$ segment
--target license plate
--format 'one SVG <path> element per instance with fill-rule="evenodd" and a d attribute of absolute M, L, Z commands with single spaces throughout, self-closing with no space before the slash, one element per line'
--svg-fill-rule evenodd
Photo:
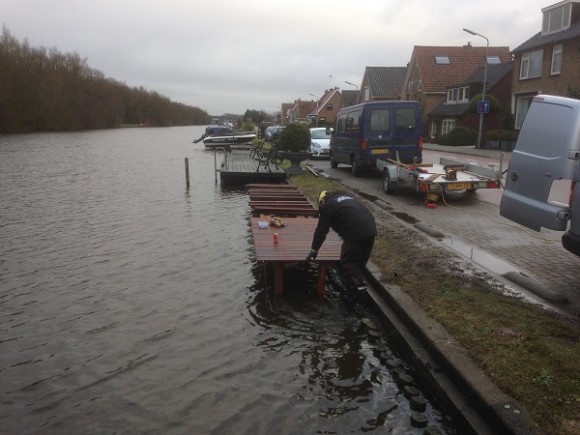
<path fill-rule="evenodd" d="M 470 183 L 451 183 L 447 185 L 447 189 L 452 190 L 468 190 L 472 188 L 472 184 Z"/>
<path fill-rule="evenodd" d="M 372 149 L 371 152 L 371 154 L 375 155 L 378 154 L 388 154 L 388 149 Z"/>

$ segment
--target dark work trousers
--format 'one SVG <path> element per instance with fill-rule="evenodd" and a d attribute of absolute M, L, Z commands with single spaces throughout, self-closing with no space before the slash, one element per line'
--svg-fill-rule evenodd
<path fill-rule="evenodd" d="M 363 279 L 364 273 L 363 273 L 373 248 L 375 236 L 359 240 L 344 240 L 341 249 L 341 255 L 339 263 L 340 268 L 347 282 L 350 287 L 356 287 L 364 285 Z"/>

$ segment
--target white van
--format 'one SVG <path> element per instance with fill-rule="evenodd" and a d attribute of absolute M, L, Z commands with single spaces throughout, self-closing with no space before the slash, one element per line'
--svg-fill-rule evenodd
<path fill-rule="evenodd" d="M 511 157 L 507 175 L 506 187 L 501 200 L 500 215 L 536 231 L 543 227 L 567 232 L 562 236 L 563 247 L 580 257 L 580 100 L 548 95 L 539 95 L 534 97 L 524 121 L 514 150 Z M 555 202 L 549 199 L 554 182 L 563 180 L 570 181 L 570 192 L 567 204 Z"/>

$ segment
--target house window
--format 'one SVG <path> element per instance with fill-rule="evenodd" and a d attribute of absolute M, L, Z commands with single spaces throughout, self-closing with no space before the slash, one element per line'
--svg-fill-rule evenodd
<path fill-rule="evenodd" d="M 333 108 L 333 103 L 327 103 L 326 108 L 327 110 L 331 111 Z"/>
<path fill-rule="evenodd" d="M 459 88 L 448 89 L 447 91 L 447 103 L 455 103 L 468 101 L 468 87 L 461 87 Z"/>
<path fill-rule="evenodd" d="M 540 49 L 532 52 L 524 53 L 522 56 L 520 68 L 520 79 L 524 79 L 537 78 L 541 77 L 541 72 L 543 56 L 543 50 Z"/>
<path fill-rule="evenodd" d="M 441 65 L 448 65 L 450 64 L 450 60 L 448 56 L 435 56 L 435 60 L 436 64 Z"/>
<path fill-rule="evenodd" d="M 487 56 L 487 64 L 490 65 L 494 65 L 502 63 L 499 57 L 499 56 Z"/>
<path fill-rule="evenodd" d="M 456 120 L 454 119 L 446 119 L 442 121 L 442 134 L 446 134 L 453 130 L 456 126 Z"/>
<path fill-rule="evenodd" d="M 557 7 L 546 10 L 543 14 L 542 31 L 542 35 L 558 32 L 569 28 L 571 21 L 571 5 L 572 4 L 568 3 Z"/>
<path fill-rule="evenodd" d="M 437 131 L 437 124 L 436 122 L 432 122 L 431 124 L 430 137 L 431 139 L 435 139 Z"/>
<path fill-rule="evenodd" d="M 562 45 L 557 45 L 553 47 L 552 57 L 551 70 L 551 75 L 556 75 L 561 73 L 562 51 Z"/>
<path fill-rule="evenodd" d="M 516 104 L 516 112 L 515 127 L 518 131 L 521 127 L 533 98 L 536 95 L 525 95 L 517 97 Z"/>

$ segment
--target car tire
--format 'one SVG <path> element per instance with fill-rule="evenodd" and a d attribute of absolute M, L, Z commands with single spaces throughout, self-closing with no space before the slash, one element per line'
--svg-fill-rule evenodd
<path fill-rule="evenodd" d="M 351 158 L 351 167 L 352 175 L 356 177 L 362 176 L 361 175 L 362 170 L 360 166 L 361 165 L 358 165 L 354 156 L 352 157 Z"/>

